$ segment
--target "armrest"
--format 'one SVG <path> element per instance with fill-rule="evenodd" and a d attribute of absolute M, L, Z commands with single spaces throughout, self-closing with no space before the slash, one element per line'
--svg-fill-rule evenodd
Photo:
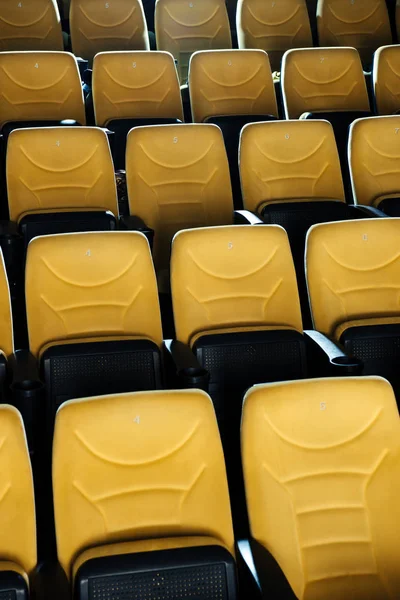
<path fill-rule="evenodd" d="M 234 220 L 235 224 L 264 225 L 265 223 L 255 214 L 250 211 L 246 210 L 234 210 Z"/>
<path fill-rule="evenodd" d="M 363 362 L 356 358 L 349 356 L 337 345 L 323 334 L 314 330 L 304 331 L 307 347 L 307 354 L 310 372 L 314 376 L 354 376 L 361 375 L 364 367 Z"/>
<path fill-rule="evenodd" d="M 248 573 L 253 580 L 251 594 L 247 594 L 243 597 L 260 598 L 267 598 L 283 600 L 296 600 L 296 597 L 283 572 L 274 558 L 261 544 L 252 539 L 250 540 L 241 540 L 237 543 L 239 570 L 245 562 Z"/>
<path fill-rule="evenodd" d="M 23 418 L 30 450 L 38 449 L 38 444 L 44 443 L 44 438 L 42 430 L 45 422 L 45 400 L 44 385 L 40 378 L 37 360 L 28 350 L 18 350 L 9 358 L 9 363 L 12 373 L 11 391 L 13 397 L 12 401 L 14 406 L 19 410 Z M 38 439 L 35 438 L 38 433 Z"/>
<path fill-rule="evenodd" d="M 147 226 L 143 220 L 139 217 L 134 215 L 135 216 L 122 216 L 120 219 L 120 229 L 124 230 L 135 231 L 139 231 L 143 233 L 147 238 L 151 249 L 153 246 L 154 234 L 154 230 Z"/>
<path fill-rule="evenodd" d="M 207 370 L 203 368 L 190 348 L 190 347 L 183 343 L 175 340 L 165 340 L 164 345 L 164 351 L 165 361 L 170 372 L 172 371 L 172 380 L 182 389 L 194 388 L 201 389 L 208 392 L 209 374 Z"/>
<path fill-rule="evenodd" d="M 55 590 L 57 595 L 57 600 L 70 600 L 71 596 L 70 588 L 68 580 L 62 568 L 58 563 L 50 562 L 40 563 L 31 578 L 31 595 L 33 600 L 54 600 Z"/>
<path fill-rule="evenodd" d="M 93 87 L 92 86 L 92 76 L 93 72 L 92 69 L 86 69 L 82 74 L 82 82 L 89 88 Z"/>
<path fill-rule="evenodd" d="M 386 218 L 389 216 L 382 211 L 374 207 L 365 205 L 354 205 L 354 209 L 355 211 L 359 212 L 363 216 L 369 217 L 372 218 Z"/>

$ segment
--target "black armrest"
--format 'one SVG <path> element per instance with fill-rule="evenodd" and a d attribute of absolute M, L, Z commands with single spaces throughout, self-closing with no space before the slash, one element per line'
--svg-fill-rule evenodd
<path fill-rule="evenodd" d="M 264 225 L 265 223 L 254 213 L 250 211 L 246 210 L 234 210 L 234 220 L 235 224 Z"/>
<path fill-rule="evenodd" d="M 261 585 L 254 562 L 254 560 L 249 540 L 239 540 L 236 545 L 237 566 L 239 575 L 240 586 L 240 590 L 243 595 L 242 597 L 255 599 L 262 598 Z"/>
<path fill-rule="evenodd" d="M 93 73 L 92 69 L 86 69 L 82 74 L 82 82 L 89 88 L 93 87 L 92 86 L 92 77 Z"/>
<path fill-rule="evenodd" d="M 45 420 L 45 402 L 44 385 L 40 378 L 37 360 L 28 350 L 18 350 L 9 358 L 9 363 L 12 374 L 11 388 L 13 405 L 19 410 L 23 418 L 27 435 L 28 443 L 30 450 L 38 449 L 38 443 L 42 444 L 44 440 L 43 431 Z"/>
<path fill-rule="evenodd" d="M 59 564 L 60 563 L 46 562 L 40 564 L 34 572 L 31 578 L 31 596 L 32 600 L 54 600 L 56 591 L 57 600 L 70 600 L 71 596 L 70 587 L 68 580 L 62 568 Z"/>
<path fill-rule="evenodd" d="M 139 217 L 134 215 L 135 216 L 122 216 L 120 219 L 120 229 L 124 230 L 135 231 L 139 231 L 143 233 L 147 238 L 151 249 L 153 246 L 154 234 L 154 230 L 147 226 L 143 220 Z"/>
<path fill-rule="evenodd" d="M 388 218 L 388 215 L 386 214 L 382 211 L 374 207 L 365 205 L 348 205 L 351 206 L 356 211 L 362 214 L 360 215 L 364 217 L 375 218 Z"/>
<path fill-rule="evenodd" d="M 323 334 L 314 330 L 304 331 L 307 347 L 307 354 L 310 374 L 314 376 L 354 376 L 361 375 L 364 367 L 363 362 L 356 358 L 349 356 L 337 345 Z"/>
<path fill-rule="evenodd" d="M 203 368 L 190 348 L 190 347 L 183 343 L 175 340 L 165 340 L 164 347 L 165 362 L 168 370 L 172 373 L 172 377 L 167 378 L 176 384 L 180 389 L 197 388 L 208 392 L 209 374 L 207 370 Z"/>

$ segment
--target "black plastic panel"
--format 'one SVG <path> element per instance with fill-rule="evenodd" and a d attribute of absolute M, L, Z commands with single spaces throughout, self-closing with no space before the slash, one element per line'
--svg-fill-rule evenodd
<path fill-rule="evenodd" d="M 70 399 L 91 396 L 138 391 L 160 389 L 162 385 L 160 352 L 158 347 L 152 342 L 144 340 L 124 340 L 120 341 L 94 342 L 60 345 L 52 347 L 45 351 L 42 358 L 41 366 L 46 389 L 49 415 L 51 419 L 60 405 Z"/>
<path fill-rule="evenodd" d="M 63 233 L 101 231 L 108 231 L 116 229 L 116 219 L 109 211 L 72 211 L 70 212 L 36 214 L 28 215 L 21 219 L 20 226 L 20 230 L 24 240 L 25 246 L 27 246 L 30 240 L 40 235 L 57 234 Z"/>
<path fill-rule="evenodd" d="M 346 352 L 355 356 L 364 362 L 364 366 L 363 375 L 379 375 L 389 380 L 392 385 L 399 403 L 400 401 L 400 324 L 393 325 L 381 325 L 352 327 L 345 331 L 341 337 L 341 342 L 344 346 Z"/>
<path fill-rule="evenodd" d="M 301 379 L 307 375 L 306 350 L 304 336 L 297 332 L 286 330 L 275 330 L 209 335 L 203 336 L 196 341 L 193 349 L 199 363 L 210 373 L 209 392 L 213 400 L 219 421 L 236 422 L 240 417 L 243 396 L 247 389 L 255 384 L 296 379 Z"/>
<path fill-rule="evenodd" d="M 381 210 L 386 214 L 391 217 L 400 217 L 400 198 L 388 198 L 381 201 L 378 207 Z"/>
<path fill-rule="evenodd" d="M 0 574 L 0 600 L 28 600 L 29 597 L 27 585 L 23 577 L 19 574 L 15 572 L 11 571 L 2 571 Z"/>
<path fill-rule="evenodd" d="M 101 558 L 88 561 L 79 569 L 75 582 L 75 598 L 81 600 L 230 600 L 237 600 L 236 577 L 236 568 L 232 556 L 223 548 L 216 546 L 206 546 L 204 547 L 158 551 Z"/>

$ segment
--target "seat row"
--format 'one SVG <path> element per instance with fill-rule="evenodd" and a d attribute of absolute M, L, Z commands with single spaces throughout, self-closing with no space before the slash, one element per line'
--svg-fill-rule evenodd
<path fill-rule="evenodd" d="M 210 398 L 199 390 L 136 393 L 73 400 L 64 404 L 57 414 L 52 456 L 53 489 L 58 568 L 37 567 L 35 507 L 31 469 L 21 416 L 12 406 L 0 405 L 2 497 L 0 548 L 0 593 L 6 598 L 28 599 L 30 586 L 33 597 L 45 600 L 54 596 L 84 600 L 132 598 L 166 600 L 197 598 L 207 600 L 259 598 L 344 598 L 350 593 L 356 598 L 374 600 L 398 597 L 400 590 L 398 571 L 400 434 L 399 416 L 393 392 L 387 381 L 377 377 L 308 380 L 255 386 L 245 395 L 241 431 L 241 451 L 251 536 L 235 545 L 223 451 Z M 246 565 L 251 565 L 255 584 L 251 592 L 244 577 Z"/>
<path fill-rule="evenodd" d="M 36 427 L 40 430 L 39 440 L 49 434 L 57 407 L 67 399 L 110 393 L 171 387 L 200 387 L 209 391 L 213 399 L 223 435 L 229 444 L 237 435 L 242 394 L 255 383 L 352 372 L 385 375 L 399 393 L 399 377 L 397 368 L 400 320 L 398 297 L 400 281 L 398 246 L 400 220 L 395 218 L 346 221 L 313 226 L 308 235 L 306 253 L 306 271 L 314 331 L 304 331 L 294 265 L 286 232 L 279 226 L 233 226 L 192 229 L 179 232 L 172 243 L 171 287 L 176 339 L 164 344 L 156 279 L 149 246 L 145 236 L 137 232 L 80 233 L 36 237 L 28 246 L 25 281 L 29 350 L 13 352 L 11 316 L 7 285 L 4 273 L 2 280 L 2 377 L 6 396 L 11 378 L 14 401 L 22 410 L 27 397 L 29 411 L 45 412 L 38 421 L 32 422 L 32 413 L 26 413 L 30 431 Z M 46 401 L 34 402 L 36 390 L 42 394 L 41 381 L 45 386 Z M 25 319 L 21 312 L 13 314 L 15 319 Z"/>
<path fill-rule="evenodd" d="M 155 7 L 155 30 L 158 49 L 171 52 L 177 61 L 181 82 L 186 82 L 190 55 L 195 51 L 214 48 L 225 49 L 232 47 L 232 40 L 225 0 L 204 0 L 187 4 L 187 0 L 157 0 Z M 69 14 L 72 48 L 75 54 L 91 62 L 98 52 L 121 50 L 150 50 L 147 25 L 141 0 L 114 0 L 110 2 L 94 2 L 90 0 L 73 0 Z M 280 71 L 280 63 L 283 53 L 292 48 L 311 47 L 313 42 L 306 0 L 287 0 L 277 4 L 255 0 L 239 0 L 237 8 L 237 34 L 239 48 L 261 49 L 268 52 L 273 70 Z M 319 0 L 317 8 L 318 37 L 320 46 L 353 46 L 359 50 L 365 65 L 371 65 L 373 52 L 379 47 L 393 43 L 389 16 L 385 0 L 374 0 L 373 5 L 367 2 L 349 2 L 345 0 Z M 64 46 L 59 15 L 56 0 L 25 0 L 23 4 L 15 2 L 3 2 L 0 11 L 0 46 L 2 50 L 63 50 Z"/>
<path fill-rule="evenodd" d="M 1 223 L 0 237 L 14 300 L 20 293 L 24 253 L 30 240 L 39 235 L 78 231 L 139 230 L 146 234 L 151 244 L 160 293 L 169 294 L 169 265 L 171 242 L 175 233 L 186 228 L 239 224 L 277 224 L 283 226 L 288 233 L 295 261 L 305 323 L 310 323 L 303 262 L 305 238 L 311 225 L 324 222 L 371 217 L 399 216 L 399 171 L 397 146 L 400 116 L 366 118 L 356 121 L 351 128 L 349 154 L 355 204 L 346 204 L 339 159 L 332 126 L 324 120 L 275 121 L 250 124 L 243 129 L 240 144 L 240 164 L 241 188 L 245 210 L 234 210 L 228 161 L 221 132 L 214 124 L 168 125 L 135 128 L 128 134 L 126 169 L 129 216 L 120 214 L 113 166 L 107 135 L 102 129 L 77 127 L 16 129 L 9 135 L 6 173 L 10 221 Z"/>
<path fill-rule="evenodd" d="M 226 135 L 228 152 L 233 152 L 231 163 L 237 162 L 237 154 L 230 148 L 237 147 L 240 130 L 248 122 L 280 118 L 293 119 L 327 118 L 334 125 L 340 153 L 346 163 L 347 130 L 351 122 L 376 110 L 377 114 L 392 114 L 400 110 L 397 72 L 400 61 L 400 46 L 380 48 L 375 57 L 373 76 L 374 104 L 371 110 L 368 90 L 357 50 L 350 48 L 304 49 L 290 51 L 284 55 L 282 77 L 283 106 L 280 110 L 280 94 L 276 95 L 268 57 L 263 51 L 249 50 L 205 51 L 194 54 L 190 63 L 189 84 L 191 116 L 185 107 L 185 118 L 197 122 L 213 122 L 219 125 Z M 135 125 L 178 123 L 183 120 L 182 99 L 174 62 L 170 54 L 163 52 L 99 53 L 95 59 L 90 93 L 85 97 L 89 114 L 93 110 L 93 123 L 113 130 L 115 139 L 114 149 L 116 168 L 123 168 L 126 134 Z M 86 124 L 85 99 L 75 58 L 69 53 L 0 53 L 0 125 L 5 137 L 11 128 L 31 125 L 34 120 L 50 126 L 71 119 L 82 126 Z M 239 182 L 236 173 L 235 188 Z"/>

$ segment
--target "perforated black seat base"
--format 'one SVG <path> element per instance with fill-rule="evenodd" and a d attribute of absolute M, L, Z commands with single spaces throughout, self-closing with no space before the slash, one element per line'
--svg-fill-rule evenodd
<path fill-rule="evenodd" d="M 237 600 L 235 563 L 231 555 L 221 547 L 215 546 L 158 551 L 101 558 L 88 561 L 79 569 L 75 581 L 75 599 L 80 600 Z"/>
<path fill-rule="evenodd" d="M 0 600 L 28 600 L 29 597 L 27 585 L 23 577 L 19 574 L 15 572 L 11 571 L 0 571 Z"/>
<path fill-rule="evenodd" d="M 124 340 L 120 341 L 79 343 L 54 346 L 44 352 L 41 365 L 46 388 L 49 416 L 53 416 L 60 405 L 67 400 L 82 397 L 148 390 L 160 389 L 162 385 L 161 360 L 159 348 L 154 343 L 144 340 Z"/>
<path fill-rule="evenodd" d="M 363 375 L 378 375 L 388 379 L 392 385 L 399 404 L 400 401 L 400 324 L 393 325 L 383 325 L 352 327 L 345 331 L 341 337 L 341 342 L 344 346 L 346 353 L 354 356 L 363 361 L 364 364 Z"/>

